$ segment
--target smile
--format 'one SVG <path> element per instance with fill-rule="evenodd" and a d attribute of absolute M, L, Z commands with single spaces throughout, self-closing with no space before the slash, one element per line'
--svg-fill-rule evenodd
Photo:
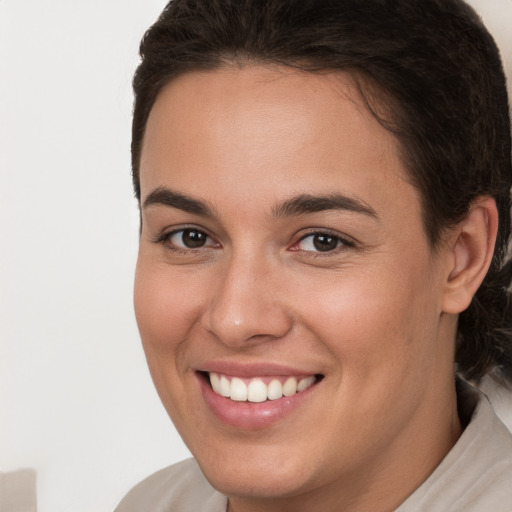
<path fill-rule="evenodd" d="M 253 431 L 271 427 L 310 403 L 316 403 L 311 397 L 318 396 L 317 389 L 321 388 L 326 375 L 310 373 L 284 366 L 260 363 L 256 364 L 238 364 L 226 361 L 214 361 L 204 364 L 210 367 L 203 370 L 196 370 L 195 373 L 205 404 L 216 419 L 224 425 L 247 431 Z"/>
<path fill-rule="evenodd" d="M 233 377 L 213 372 L 208 372 L 211 387 L 216 394 L 237 402 L 247 402 L 260 403 L 269 400 L 276 400 L 286 397 L 290 397 L 307 389 L 313 385 L 317 380 L 316 375 L 302 376 L 282 376 L 243 378 L 239 377 Z"/>

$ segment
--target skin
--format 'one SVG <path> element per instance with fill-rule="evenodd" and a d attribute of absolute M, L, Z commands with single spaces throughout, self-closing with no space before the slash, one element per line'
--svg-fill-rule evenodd
<path fill-rule="evenodd" d="M 344 510 L 377 512 L 393 510 L 427 478 L 460 436 L 461 426 L 457 417 L 453 362 L 457 314 L 466 307 L 487 268 L 495 223 L 492 200 L 482 200 L 434 252 L 425 236 L 418 191 L 408 183 L 395 139 L 368 113 L 346 73 L 316 75 L 283 68 L 249 66 L 182 75 L 166 86 L 159 95 L 148 120 L 140 164 L 142 229 L 135 284 L 136 315 L 151 374 L 164 406 L 211 484 L 229 497 L 230 511 Z M 323 377 L 299 406 L 283 419 L 261 429 L 234 428 L 218 420 L 204 401 L 196 371 L 211 361 L 285 364 Z M 357 201 L 364 211 L 342 208 L 277 215 L 278 206 L 300 195 L 329 196 L 335 193 Z M 160 186 L 187 196 L 210 208 L 208 215 L 158 203 L 146 204 L 147 197 Z M 192 228 L 208 235 L 202 248 L 186 248 L 180 229 Z M 326 233 L 339 240 L 334 249 L 320 253 L 312 242 L 316 232 Z"/>

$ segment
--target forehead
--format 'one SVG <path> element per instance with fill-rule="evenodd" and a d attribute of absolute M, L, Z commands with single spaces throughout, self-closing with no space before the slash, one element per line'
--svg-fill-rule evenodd
<path fill-rule="evenodd" d="M 188 192 L 195 190 L 212 203 L 234 197 L 245 197 L 252 202 L 271 196 L 277 200 L 292 194 L 339 192 L 366 197 L 366 201 L 376 195 L 385 200 L 395 193 L 398 184 L 404 185 L 405 172 L 399 157 L 398 145 L 394 137 L 379 124 L 369 111 L 350 74 L 340 72 L 317 74 L 280 67 L 249 66 L 244 68 L 229 67 L 209 72 L 196 72 L 182 75 L 163 88 L 154 105 L 147 124 L 141 157 L 141 181 L 142 199 L 156 187 L 169 185 L 174 189 Z"/>
<path fill-rule="evenodd" d="M 219 139 L 233 135 L 232 128 L 241 129 L 239 136 L 249 138 L 252 144 L 256 145 L 270 135 L 273 128 L 280 129 L 281 133 L 290 130 L 304 135 L 329 135 L 329 129 L 333 133 L 340 124 L 348 125 L 355 138 L 371 136 L 376 145 L 385 139 L 385 145 L 379 149 L 387 149 L 395 143 L 390 133 L 384 131 L 371 114 L 351 74 L 342 72 L 310 73 L 285 67 L 272 67 L 249 66 L 242 68 L 231 66 L 212 71 L 187 73 L 174 79 L 161 90 L 149 116 L 143 147 L 143 153 L 155 140 L 155 132 L 176 128 L 175 137 L 202 136 L 206 142 L 214 131 Z M 210 132 L 197 132 L 204 127 Z M 277 127 L 276 120 L 281 121 Z"/>

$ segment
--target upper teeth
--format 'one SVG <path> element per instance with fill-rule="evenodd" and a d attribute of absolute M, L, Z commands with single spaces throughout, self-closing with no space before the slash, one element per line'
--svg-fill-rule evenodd
<path fill-rule="evenodd" d="M 209 372 L 210 382 L 215 393 L 235 401 L 263 402 L 268 399 L 273 400 L 293 395 L 310 387 L 316 380 L 315 376 L 310 376 L 301 378 L 289 377 L 282 383 L 280 379 L 276 378 L 271 379 L 267 386 L 261 378 L 243 379 L 236 377 L 231 378 L 213 372 Z"/>

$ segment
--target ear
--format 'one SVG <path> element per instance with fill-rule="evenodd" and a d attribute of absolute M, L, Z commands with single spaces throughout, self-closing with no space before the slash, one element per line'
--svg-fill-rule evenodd
<path fill-rule="evenodd" d="M 468 213 L 464 220 L 457 225 L 450 237 L 450 266 L 448 278 L 446 284 L 443 305 L 444 313 L 458 314 L 465 310 L 470 304 L 473 297 L 486 275 L 492 259 L 497 234 L 498 222 L 498 215 L 495 200 L 488 197 L 480 197 L 472 204 Z"/>

